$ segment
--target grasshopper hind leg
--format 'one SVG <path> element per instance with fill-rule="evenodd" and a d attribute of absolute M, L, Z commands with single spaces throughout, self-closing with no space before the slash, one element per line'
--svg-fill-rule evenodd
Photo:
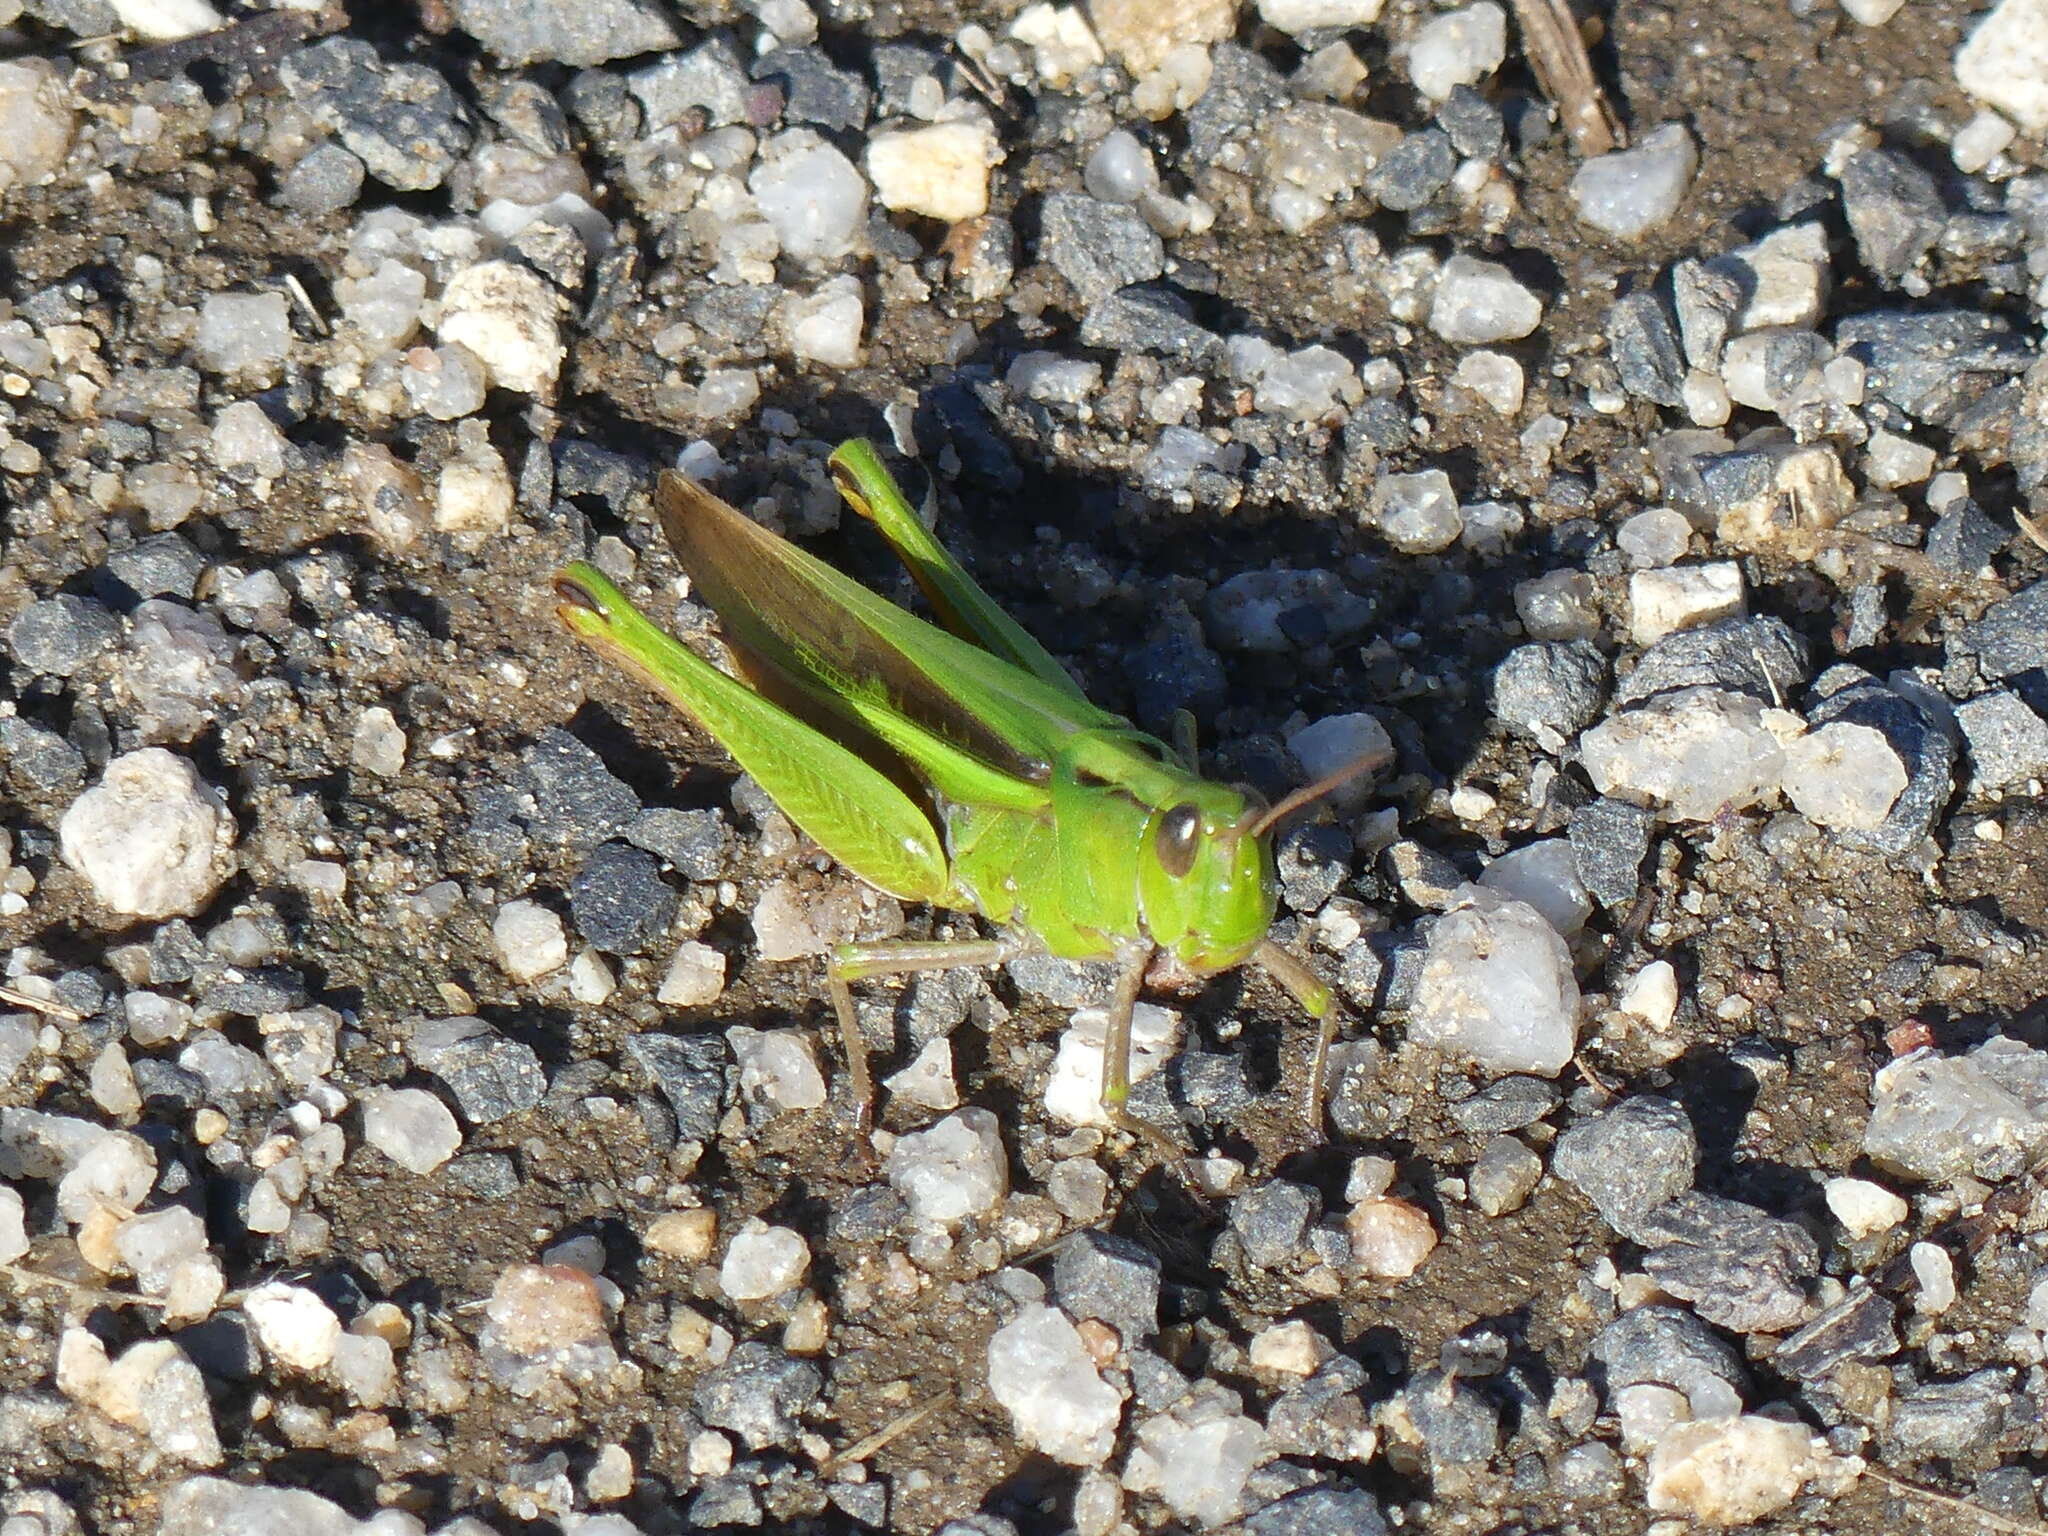
<path fill-rule="evenodd" d="M 867 1046 L 861 1030 L 850 984 L 854 980 L 999 964 L 1015 956 L 1020 947 L 1012 940 L 888 941 L 838 944 L 826 960 L 826 979 L 847 1064 L 849 1095 L 854 1103 L 857 1132 L 864 1142 L 872 1126 L 874 1087 Z"/>

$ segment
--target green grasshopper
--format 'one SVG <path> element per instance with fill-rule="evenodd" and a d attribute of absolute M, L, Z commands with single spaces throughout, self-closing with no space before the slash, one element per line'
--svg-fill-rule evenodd
<path fill-rule="evenodd" d="M 672 470 L 660 478 L 655 503 L 670 542 L 702 597 L 716 613 L 748 683 L 727 675 L 654 625 L 599 571 L 577 562 L 556 577 L 557 615 L 578 638 L 638 674 L 717 739 L 803 832 L 848 870 L 892 897 L 978 913 L 1006 931 L 995 941 L 842 943 L 827 957 L 826 976 L 863 1130 L 873 1085 L 849 983 L 872 977 L 1000 963 L 1035 949 L 1074 961 L 1114 960 L 1117 970 L 1106 1035 L 1101 1107 L 1116 1125 L 1171 1147 L 1166 1136 L 1128 1111 L 1132 1014 L 1151 957 L 1162 948 L 1197 976 L 1258 962 L 1322 1025 L 1309 1088 L 1311 1129 L 1320 1132 L 1323 1064 L 1337 1024 L 1330 987 L 1268 937 L 1277 906 L 1271 831 L 1283 817 L 1371 765 L 1360 761 L 1268 808 L 1251 792 L 1201 778 L 1185 714 L 1176 748 L 1091 703 L 1054 658 L 994 603 L 924 526 L 868 442 L 855 440 L 835 451 L 829 465 L 843 498 L 878 527 L 946 627 L 921 620 L 757 524 Z"/>

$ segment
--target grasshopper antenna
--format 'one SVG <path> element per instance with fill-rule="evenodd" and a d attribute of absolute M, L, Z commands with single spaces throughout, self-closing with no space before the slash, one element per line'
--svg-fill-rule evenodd
<path fill-rule="evenodd" d="M 1373 771 L 1391 760 L 1392 750 L 1382 747 L 1370 750 L 1347 762 L 1334 771 L 1292 792 L 1259 815 L 1243 830 L 1243 834 L 1256 838 L 1269 831 L 1283 819 L 1325 797 L 1360 775 Z"/>

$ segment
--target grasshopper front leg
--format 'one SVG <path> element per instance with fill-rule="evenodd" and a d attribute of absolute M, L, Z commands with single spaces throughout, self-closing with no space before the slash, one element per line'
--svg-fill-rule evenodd
<path fill-rule="evenodd" d="M 1323 1139 L 1323 1117 L 1326 1096 L 1328 1055 L 1336 1037 L 1339 1021 L 1333 990 L 1299 960 L 1271 940 L 1262 942 L 1254 952 L 1254 960 L 1300 1004 L 1319 1024 L 1317 1044 L 1312 1058 L 1305 1114 L 1311 1136 L 1316 1143 Z"/>
<path fill-rule="evenodd" d="M 848 1067 L 849 1091 L 855 1103 L 857 1131 L 864 1139 L 872 1124 L 873 1086 L 866 1043 L 861 1031 L 849 982 L 877 977 L 1000 964 L 1016 956 L 1022 947 L 1013 940 L 1002 939 L 949 941 L 884 941 L 838 944 L 827 958 L 826 977 Z"/>
<path fill-rule="evenodd" d="M 1104 1045 L 1103 1079 L 1099 1102 L 1106 1115 L 1120 1129 L 1148 1141 L 1170 1159 L 1178 1161 L 1184 1154 L 1178 1144 L 1158 1127 L 1132 1113 L 1128 1107 L 1131 1084 L 1132 1037 L 1134 1010 L 1154 947 L 1150 942 L 1134 941 L 1120 946 L 1116 957 L 1119 968 L 1109 1006 Z"/>

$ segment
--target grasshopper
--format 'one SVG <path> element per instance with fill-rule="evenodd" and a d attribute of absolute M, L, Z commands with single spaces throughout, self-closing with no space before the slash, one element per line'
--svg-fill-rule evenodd
<path fill-rule="evenodd" d="M 1062 667 L 979 587 L 920 520 L 868 442 L 854 440 L 832 454 L 829 469 L 847 504 L 874 523 L 923 591 L 944 628 L 916 617 L 746 517 L 673 470 L 662 475 L 654 499 L 667 536 L 700 595 L 716 613 L 746 682 L 728 675 L 648 621 L 598 570 L 578 562 L 556 576 L 557 616 L 577 638 L 636 673 L 717 739 L 807 836 L 854 875 L 895 898 L 981 914 L 1004 933 L 991 941 L 841 943 L 826 958 L 826 977 L 862 1130 L 872 1109 L 872 1079 L 849 985 L 859 979 L 1001 963 L 1037 949 L 1068 960 L 1116 962 L 1099 1102 L 1114 1124 L 1171 1148 L 1170 1138 L 1128 1110 L 1132 1014 L 1151 958 L 1162 949 L 1199 977 L 1257 962 L 1322 1025 L 1308 1092 L 1311 1130 L 1320 1133 L 1324 1062 L 1337 1025 L 1332 989 L 1269 938 L 1277 901 L 1271 833 L 1282 818 L 1373 764 L 1363 760 L 1268 807 L 1251 791 L 1201 778 L 1186 715 L 1174 747 L 1090 702 Z"/>

